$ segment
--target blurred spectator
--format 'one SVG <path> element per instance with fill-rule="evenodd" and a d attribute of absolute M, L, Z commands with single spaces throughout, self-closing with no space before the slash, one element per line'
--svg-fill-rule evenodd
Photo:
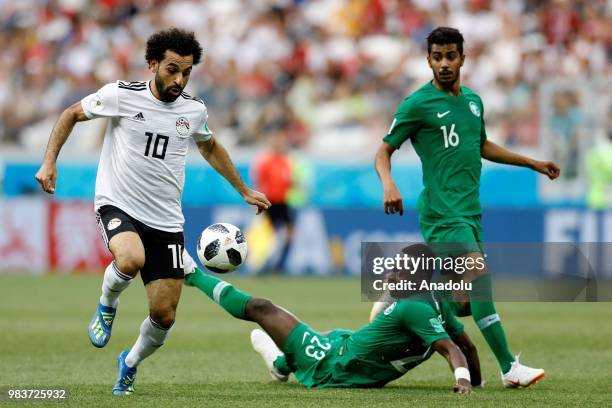
<path fill-rule="evenodd" d="M 564 91 L 556 94 L 554 98 L 554 110 L 550 125 L 552 132 L 554 143 L 553 160 L 557 162 L 563 169 L 562 178 L 569 179 L 577 178 L 578 173 L 580 136 L 580 126 L 583 119 L 577 95 L 571 91 Z"/>
<path fill-rule="evenodd" d="M 0 0 L 0 144 L 19 146 L 25 151 L 44 148 L 52 121 L 62 109 L 114 78 L 137 80 L 145 77 L 144 41 L 154 31 L 174 24 L 194 30 L 205 48 L 205 62 L 194 70 L 188 91 L 203 98 L 209 106 L 211 127 L 229 144 L 247 145 L 262 144 L 266 126 L 284 116 L 295 130 L 290 145 L 310 151 L 339 153 L 368 151 L 374 137 L 378 139 L 388 129 L 394 107 L 409 93 L 431 77 L 425 58 L 424 39 L 433 27 L 444 24 L 458 27 L 465 35 L 467 56 L 464 83 L 482 94 L 487 108 L 487 123 L 491 136 L 501 143 L 535 147 L 539 146 L 537 97 L 542 80 L 550 78 L 610 77 L 611 21 L 609 0 L 308 0 L 268 0 L 250 3 L 246 0 L 175 1 L 159 0 Z M 85 143 L 79 148 L 96 150 L 99 146 Z M 29 128 L 41 133 L 37 138 L 24 130 Z M 562 135 L 559 142 L 566 144 L 568 138 Z"/>
<path fill-rule="evenodd" d="M 587 153 L 586 158 L 586 165 L 589 182 L 589 188 L 587 194 L 587 203 L 590 208 L 597 210 L 612 209 L 612 125 L 612 116 L 608 115 L 607 139 L 598 144 Z"/>

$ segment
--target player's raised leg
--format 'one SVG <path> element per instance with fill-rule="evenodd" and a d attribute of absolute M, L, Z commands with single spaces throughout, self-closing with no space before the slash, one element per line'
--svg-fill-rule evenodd
<path fill-rule="evenodd" d="M 138 234 L 130 230 L 125 230 L 113 236 L 109 242 L 109 247 L 114 259 L 107 267 L 105 271 L 102 286 L 102 292 L 98 306 L 89 324 L 88 332 L 91 343 L 98 348 L 104 347 L 110 339 L 113 324 L 116 314 L 120 294 L 127 288 L 143 265 L 145 260 L 145 254 L 142 242 Z M 105 223 L 104 228 L 108 228 L 108 223 L 118 219 L 114 218 Z M 128 223 L 119 221 L 126 229 Z"/>
<path fill-rule="evenodd" d="M 175 320 L 176 310 L 180 296 L 183 280 L 172 278 L 168 279 L 159 279 L 146 283 L 146 288 L 149 304 L 149 315 L 141 324 L 139 336 L 132 348 L 121 353 L 118 358 L 118 376 L 113 391 L 113 395 L 128 395 L 134 392 L 134 384 L 138 366 L 143 360 L 151 355 L 165 343 L 170 333 Z"/>
<path fill-rule="evenodd" d="M 299 322 L 295 316 L 283 308 L 276 305 L 267 299 L 255 298 L 239 290 L 229 283 L 210 275 L 203 273 L 195 264 L 185 251 L 182 259 L 184 259 L 187 285 L 196 287 L 230 314 L 239 319 L 258 323 L 263 330 L 254 330 L 251 336 L 251 341 L 255 350 L 261 355 L 274 380 L 286 381 L 288 375 L 291 371 L 284 359 L 282 349 L 289 334 L 298 326 Z"/>

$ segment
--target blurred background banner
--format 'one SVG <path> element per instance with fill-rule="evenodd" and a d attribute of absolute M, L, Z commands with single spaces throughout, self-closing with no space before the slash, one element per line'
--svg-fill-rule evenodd
<path fill-rule="evenodd" d="M 111 259 L 102 239 L 94 216 L 92 202 L 64 201 L 55 202 L 38 199 L 21 198 L 0 201 L 2 216 L 0 223 L 0 271 L 42 273 L 49 270 L 61 273 L 102 271 Z M 408 210 L 402 218 L 386 216 L 379 208 L 326 208 L 310 206 L 298 210 L 295 223 L 295 237 L 283 272 L 293 275 L 340 275 L 357 276 L 361 271 L 361 242 L 421 242 L 416 211 Z M 612 242 L 612 211 L 598 212 L 576 208 L 490 209 L 483 211 L 484 236 L 488 242 L 505 243 L 550 242 L 557 243 Z M 225 205 L 226 206 L 185 207 L 185 245 L 194 255 L 196 243 L 203 226 L 218 222 L 229 222 L 242 228 L 250 245 L 248 263 L 238 272 L 247 274 L 258 273 L 267 258 L 277 250 L 278 243 L 271 227 L 265 225 L 267 219 L 255 216 L 253 210 L 245 206 Z M 511 276 L 511 268 L 500 268 L 499 273 Z"/>
<path fill-rule="evenodd" d="M 145 40 L 155 31 L 175 25 L 195 32 L 204 49 L 204 61 L 194 69 L 186 91 L 206 102 L 214 135 L 227 147 L 242 176 L 255 184 L 254 165 L 271 148 L 271 131 L 280 120 L 284 123 L 284 146 L 291 168 L 292 185 L 286 201 L 296 214 L 293 241 L 282 270 L 290 274 L 358 274 L 360 241 L 420 241 L 416 213 L 410 209 L 403 217 L 383 215 L 382 192 L 373 168 L 373 154 L 391 123 L 396 108 L 404 98 L 432 78 L 426 59 L 425 37 L 434 27 L 445 25 L 458 28 L 465 36 L 466 62 L 462 70 L 462 83 L 482 95 L 488 138 L 519 153 L 555 161 L 562 167 L 561 178 L 552 183 L 528 170 L 483 163 L 481 193 L 486 241 L 496 242 L 612 242 L 612 64 L 612 3 L 605 0 L 410 0 L 271 0 L 252 2 L 242 0 L 177 1 L 137 0 L 26 0 L 0 3 L 0 271 L 101 272 L 110 259 L 97 230 L 92 203 L 96 170 L 105 124 L 104 119 L 78 123 L 60 156 L 57 192 L 52 199 L 41 191 L 34 179 L 52 127 L 63 109 L 114 80 L 144 80 L 150 77 L 144 57 Z M 186 244 L 193 253 L 196 236 L 211 222 L 232 222 L 245 230 L 250 246 L 249 264 L 244 273 L 259 273 L 287 238 L 265 218 L 255 218 L 229 184 L 204 163 L 194 147 L 188 159 L 184 198 Z M 405 198 L 405 208 L 413 209 L 422 185 L 419 159 L 409 144 L 394 155 L 394 177 Z"/>
<path fill-rule="evenodd" d="M 373 159 L 371 163 L 342 164 L 319 162 L 309 162 L 308 186 L 304 187 L 305 202 L 315 206 L 328 207 L 354 207 L 381 208 L 382 190 L 373 166 Z M 544 206 L 548 204 L 547 199 L 540 197 L 538 183 L 546 184 L 547 180 L 530 170 L 514 167 L 496 165 L 484 167 L 481 178 L 481 199 L 483 206 L 530 207 Z M 183 204 L 189 206 L 223 204 L 239 204 L 243 202 L 242 198 L 222 177 L 206 164 L 187 165 L 183 198 Z M 76 200 L 93 201 L 94 195 L 97 163 L 68 163 L 61 159 L 58 169 L 61 178 L 53 198 L 59 200 Z M 40 187 L 34 176 L 40 165 L 38 162 L 16 163 L 9 160 L 5 162 L 4 196 L 10 198 L 37 195 Z M 393 167 L 393 175 L 401 189 L 405 194 L 405 204 L 414 208 L 419 194 L 423 187 L 420 163 L 399 163 Z M 251 184 L 257 184 L 250 177 L 250 163 L 237 163 L 237 167 L 243 178 Z M 581 204 L 574 199 L 567 198 L 564 204 Z"/>

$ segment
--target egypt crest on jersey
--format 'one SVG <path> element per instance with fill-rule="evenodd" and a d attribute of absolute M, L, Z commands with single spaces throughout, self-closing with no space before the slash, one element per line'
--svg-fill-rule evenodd
<path fill-rule="evenodd" d="M 185 161 L 190 137 L 197 141 L 207 141 L 213 135 L 207 126 L 208 115 L 203 101 L 184 92 L 174 102 L 166 103 L 159 100 L 151 92 L 149 82 L 128 82 L 119 81 L 107 85 L 80 101 L 87 118 L 110 117 L 107 128 L 97 173 L 95 201 L 96 209 L 104 205 L 114 205 L 150 227 L 166 231 L 177 232 L 182 230 L 184 220 L 181 208 L 181 198 L 183 189 Z"/>

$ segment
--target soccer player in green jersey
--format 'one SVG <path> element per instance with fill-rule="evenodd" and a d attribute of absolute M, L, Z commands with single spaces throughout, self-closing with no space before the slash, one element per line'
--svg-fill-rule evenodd
<path fill-rule="evenodd" d="M 277 381 L 286 381 L 292 372 L 301 384 L 314 388 L 347 387 L 363 388 L 380 387 L 398 378 L 427 359 L 436 351 L 446 359 L 455 375 L 453 391 L 463 394 L 471 393 L 473 385 L 481 385 L 480 366 L 476 349 L 446 303 L 439 303 L 434 300 L 431 293 L 414 293 L 412 297 L 400 298 L 392 304 L 372 322 L 355 331 L 335 330 L 326 333 L 318 332 L 296 318 L 293 314 L 265 299 L 252 297 L 224 281 L 202 272 L 184 250 L 185 284 L 198 288 L 230 314 L 238 319 L 256 322 L 263 330 L 256 329 L 251 334 L 251 341 L 254 348 L 263 358 L 272 378 Z M 433 256 L 431 250 L 423 244 L 417 244 L 402 250 L 410 257 Z M 433 271 L 421 268 L 419 278 L 429 280 Z"/>
<path fill-rule="evenodd" d="M 460 69 L 464 62 L 463 37 L 459 31 L 453 28 L 439 27 L 430 33 L 427 39 L 428 59 L 434 78 L 403 101 L 398 108 L 391 126 L 376 154 L 375 165 L 384 190 L 384 209 L 386 214 L 403 213 L 402 197 L 391 176 L 391 155 L 409 138 L 422 163 L 424 188 L 419 197 L 417 206 L 421 231 L 426 243 L 452 243 L 459 248 L 453 255 L 476 259 L 482 256 L 481 244 L 483 240 L 479 197 L 481 158 L 495 162 L 531 168 L 553 179 L 558 177 L 560 168 L 551 161 L 539 161 L 513 153 L 487 139 L 484 121 L 484 108 L 481 98 L 472 90 L 460 84 Z M 464 276 L 473 284 L 472 294 L 479 294 L 478 301 L 464 302 L 462 309 L 470 311 L 477 325 L 497 359 L 502 372 L 502 381 L 505 387 L 527 387 L 544 376 L 544 370 L 530 368 L 519 363 L 510 351 L 500 319 L 492 300 L 490 275 L 485 268 L 468 270 Z"/>

